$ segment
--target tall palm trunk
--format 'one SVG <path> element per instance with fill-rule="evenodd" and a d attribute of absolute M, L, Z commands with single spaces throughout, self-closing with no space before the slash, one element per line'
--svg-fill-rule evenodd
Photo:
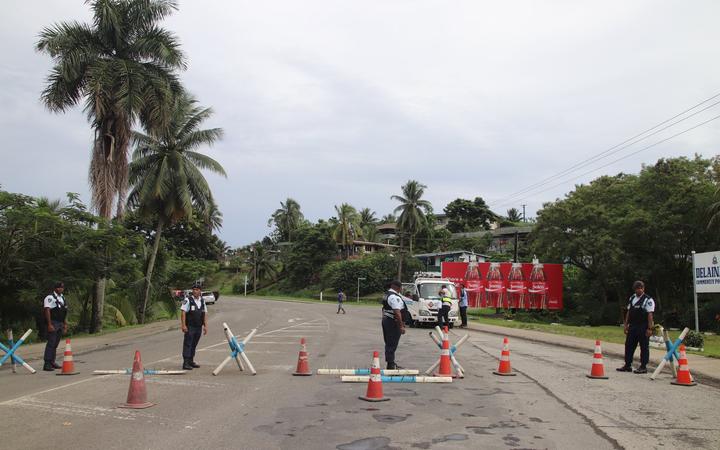
<path fill-rule="evenodd" d="M 397 280 L 401 282 L 402 280 L 402 275 L 403 255 L 403 237 L 401 233 L 400 238 L 399 256 L 398 273 Z"/>
<path fill-rule="evenodd" d="M 140 319 L 140 324 L 145 323 L 147 305 L 149 300 L 151 285 L 151 279 L 157 254 L 158 253 L 162 230 L 163 230 L 164 222 L 162 218 L 159 218 L 158 224 L 154 240 L 152 252 L 151 252 L 146 271 L 144 296 Z"/>

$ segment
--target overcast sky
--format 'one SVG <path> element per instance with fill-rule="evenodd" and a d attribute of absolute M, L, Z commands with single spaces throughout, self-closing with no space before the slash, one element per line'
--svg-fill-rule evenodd
<path fill-rule="evenodd" d="M 499 213 L 526 203 L 529 217 L 545 202 L 562 197 L 577 184 L 604 174 L 633 173 L 662 157 L 699 154 L 708 157 L 719 153 L 720 119 L 573 181 L 565 177 L 508 202 L 507 196 L 595 155 L 720 92 L 720 1 L 435 1 L 407 0 L 357 1 L 185 0 L 164 26 L 177 34 L 190 63 L 181 78 L 203 105 L 212 106 L 217 114 L 205 125 L 225 128 L 226 139 L 206 152 L 224 165 L 229 178 L 207 176 L 226 220 L 220 236 L 234 247 L 248 243 L 268 234 L 267 219 L 286 197 L 296 198 L 308 220 L 332 217 L 334 206 L 346 201 L 358 208 L 369 207 L 382 217 L 397 205 L 390 199 L 409 178 L 427 184 L 426 196 L 438 213 L 453 199 L 481 196 Z M 87 176 L 92 133 L 80 108 L 60 115 L 47 112 L 38 100 L 51 60 L 33 50 L 40 29 L 60 20 L 90 20 L 89 10 L 82 0 L 8 0 L 0 18 L 0 153 L 0 183 L 4 190 L 54 198 L 76 191 L 89 203 Z M 574 171 L 574 177 L 720 114 L 720 105 L 585 169 Z"/>

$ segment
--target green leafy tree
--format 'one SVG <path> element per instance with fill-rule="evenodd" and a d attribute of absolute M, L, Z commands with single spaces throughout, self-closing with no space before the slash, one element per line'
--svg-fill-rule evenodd
<path fill-rule="evenodd" d="M 720 236 L 707 232 L 705 225 L 717 178 L 717 158 L 712 160 L 697 157 L 693 159 L 682 158 L 662 159 L 642 169 L 639 175 L 603 176 L 586 185 L 578 186 L 563 199 L 545 205 L 539 213 L 537 225 L 530 236 L 531 250 L 546 261 L 566 262 L 580 269 L 576 286 L 581 285 L 587 293 L 592 293 L 593 304 L 580 305 L 588 315 L 620 319 L 620 308 L 627 298 L 633 279 L 646 280 L 649 293 L 657 300 L 659 316 L 674 326 L 688 324 L 691 299 L 691 250 L 706 251 L 720 246 Z"/>
<path fill-rule="evenodd" d="M 222 137 L 222 130 L 218 128 L 200 130 L 200 125 L 213 114 L 210 108 L 200 108 L 195 100 L 187 95 L 182 95 L 176 99 L 173 116 L 168 126 L 161 131 L 147 130 L 148 134 L 134 132 L 136 147 L 130 169 L 130 181 L 133 187 L 128 199 L 130 205 L 138 208 L 138 212 L 141 217 L 151 217 L 157 220 L 153 246 L 147 265 L 144 294 L 140 316 L 140 323 L 144 323 L 151 287 L 151 279 L 163 229 L 168 225 L 192 216 L 193 207 L 203 211 L 211 207 L 212 195 L 208 184 L 200 170 L 205 169 L 226 176 L 225 172 L 221 165 L 213 159 L 196 151 L 199 147 L 212 144 Z"/>
<path fill-rule="evenodd" d="M 333 238 L 331 228 L 326 224 L 320 224 L 302 227 L 296 232 L 296 238 L 288 252 L 285 269 L 290 286 L 295 289 L 301 289 L 318 282 L 320 274 L 324 266 L 338 255 L 337 244 Z"/>
<path fill-rule="evenodd" d="M 448 222 L 447 229 L 454 233 L 482 230 L 480 229 L 489 230 L 492 222 L 496 220 L 498 216 L 490 210 L 488 206 L 481 197 L 477 197 L 472 201 L 459 198 L 449 203 L 444 209 L 449 221 Z"/>
<path fill-rule="evenodd" d="M 404 235 L 408 235 L 410 245 L 409 250 L 412 255 L 414 237 L 423 227 L 427 226 L 426 214 L 432 213 L 432 206 L 430 202 L 422 198 L 424 192 L 427 187 L 415 180 L 409 180 L 406 184 L 402 186 L 402 195 L 394 195 L 390 198 L 397 201 L 401 204 L 393 211 L 400 214 L 397 221 L 398 229 L 401 234 L 401 248 Z"/>
<path fill-rule="evenodd" d="M 376 213 L 369 208 L 364 208 L 359 211 L 360 218 L 359 222 L 362 232 L 364 239 L 371 242 L 376 242 L 378 234 L 377 229 L 378 220 L 375 216 Z"/>
<path fill-rule="evenodd" d="M 280 202 L 281 207 L 274 212 L 268 222 L 268 226 L 272 226 L 274 224 L 279 235 L 280 241 L 292 242 L 294 233 L 302 225 L 304 217 L 301 211 L 300 204 L 292 198 L 287 198 L 285 202 Z"/>
<path fill-rule="evenodd" d="M 93 204 L 100 216 L 109 221 L 116 200 L 118 217 L 122 216 L 124 199 L 128 184 L 128 150 L 132 124 L 138 119 L 147 128 L 162 127 L 167 123 L 173 99 L 182 89 L 174 71 L 186 67 L 176 36 L 157 25 L 160 21 L 177 9 L 176 2 L 168 0 L 95 0 L 89 2 L 93 17 L 92 25 L 75 22 L 61 22 L 42 30 L 36 49 L 51 56 L 54 63 L 42 95 L 42 101 L 52 112 L 64 112 L 82 101 L 93 131 L 92 155 L 89 174 Z M 96 281 L 93 305 L 93 325 L 90 331 L 98 331 L 102 328 L 105 282 L 104 276 Z"/>
<path fill-rule="evenodd" d="M 248 261 L 251 268 L 250 277 L 249 277 L 253 285 L 253 292 L 257 292 L 258 285 L 265 281 L 274 279 L 278 273 L 277 267 L 273 264 L 271 255 L 267 247 L 259 243 L 257 243 L 250 247 L 249 261 Z"/>

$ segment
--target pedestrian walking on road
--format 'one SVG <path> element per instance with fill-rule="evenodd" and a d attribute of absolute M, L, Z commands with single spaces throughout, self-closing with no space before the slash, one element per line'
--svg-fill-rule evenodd
<path fill-rule="evenodd" d="M 382 327 L 385 346 L 385 358 L 388 369 L 395 369 L 399 368 L 395 361 L 395 353 L 397 349 L 401 335 L 405 333 L 405 326 L 402 312 L 405 308 L 405 304 L 399 293 L 402 288 L 402 284 L 395 280 L 390 283 L 390 288 L 386 293 L 383 303 L 382 311 L 383 315 L 382 320 Z"/>
<path fill-rule="evenodd" d="M 625 364 L 616 370 L 623 372 L 633 372 L 637 374 L 642 374 L 647 373 L 647 364 L 649 360 L 649 338 L 652 334 L 654 325 L 653 316 L 655 308 L 654 300 L 643 291 L 645 287 L 643 281 L 635 281 L 633 287 L 635 294 L 628 301 L 627 310 L 624 320 L 624 331 L 626 335 L 625 350 Z M 641 353 L 641 365 L 633 371 L 632 366 L 633 357 L 638 344 L 640 345 Z"/>
<path fill-rule="evenodd" d="M 438 294 L 441 300 L 441 307 L 438 313 L 438 323 L 441 329 L 446 326 L 450 327 L 449 314 L 452 304 L 452 300 L 450 296 L 450 292 L 447 287 L 448 286 L 443 284 Z"/>
<path fill-rule="evenodd" d="M 183 300 L 181 307 L 181 331 L 184 333 L 182 357 L 183 355 L 183 370 L 190 370 L 201 367 L 194 360 L 197 345 L 200 339 L 201 333 L 207 335 L 207 307 L 201 294 L 201 287 L 199 283 L 195 283 L 192 287 L 191 295 Z"/>
<path fill-rule="evenodd" d="M 338 303 L 338 307 L 337 314 L 339 314 L 341 310 L 344 315 L 346 313 L 343 307 L 343 303 L 346 299 L 346 296 L 342 289 L 339 289 L 337 299 Z"/>
<path fill-rule="evenodd" d="M 43 315 L 47 328 L 47 341 L 44 353 L 44 362 L 43 371 L 51 371 L 62 368 L 56 362 L 56 354 L 58 345 L 64 334 L 67 333 L 67 304 L 63 295 L 64 289 L 64 282 L 56 282 L 52 293 L 45 297 L 43 304 Z"/>
<path fill-rule="evenodd" d="M 467 318 L 468 298 L 468 294 L 466 290 L 465 285 L 461 283 L 460 286 L 460 294 L 459 307 L 461 319 L 462 323 L 461 322 L 460 328 L 467 328 Z"/>

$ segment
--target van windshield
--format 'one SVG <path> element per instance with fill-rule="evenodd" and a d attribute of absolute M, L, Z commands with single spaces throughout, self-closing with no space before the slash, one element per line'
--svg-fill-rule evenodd
<path fill-rule="evenodd" d="M 419 285 L 419 297 L 426 299 L 439 299 L 439 292 L 443 285 L 442 283 L 426 283 Z M 451 282 L 445 285 L 450 294 L 450 297 L 454 299 L 457 298 L 455 287 Z"/>

